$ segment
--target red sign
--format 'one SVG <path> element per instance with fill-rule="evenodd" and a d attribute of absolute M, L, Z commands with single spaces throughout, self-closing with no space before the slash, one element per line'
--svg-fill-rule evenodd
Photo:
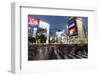
<path fill-rule="evenodd" d="M 28 19 L 28 24 L 31 24 L 32 26 L 37 25 L 39 25 L 39 19 L 34 18 L 30 17 Z"/>

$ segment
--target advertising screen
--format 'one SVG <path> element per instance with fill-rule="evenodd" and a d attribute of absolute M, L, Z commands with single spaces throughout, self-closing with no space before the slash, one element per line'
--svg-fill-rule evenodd
<path fill-rule="evenodd" d="M 74 23 L 69 24 L 68 28 L 69 26 L 69 36 L 72 36 L 77 35 L 77 27 L 76 22 L 72 22 Z"/>

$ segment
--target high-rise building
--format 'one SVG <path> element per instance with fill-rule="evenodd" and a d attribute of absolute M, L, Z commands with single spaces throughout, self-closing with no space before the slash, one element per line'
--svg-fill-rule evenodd
<path fill-rule="evenodd" d="M 68 22 L 67 20 L 68 25 L 66 26 L 68 26 L 67 31 L 68 29 L 68 34 L 69 38 L 68 39 L 69 43 L 74 44 L 75 43 L 76 44 L 87 43 L 87 36 L 85 36 L 86 34 L 84 33 L 86 33 L 84 29 L 84 27 L 83 18 L 81 17 L 69 17 Z"/>
<path fill-rule="evenodd" d="M 40 42 L 47 43 L 49 42 L 49 27 L 50 25 L 46 22 L 36 18 L 30 17 L 28 19 L 28 37 L 32 39 L 33 41 L 35 38 L 35 42 L 33 43 L 36 43 L 37 39 L 37 37 L 43 38 L 40 40 L 42 41 Z M 46 41 L 44 40 L 45 41 L 41 40 L 44 39 L 43 37 L 47 38 L 46 39 Z M 40 35 L 42 36 L 39 36 Z"/>

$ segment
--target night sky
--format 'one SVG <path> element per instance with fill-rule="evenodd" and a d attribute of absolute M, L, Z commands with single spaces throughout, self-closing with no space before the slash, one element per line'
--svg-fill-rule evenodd
<path fill-rule="evenodd" d="M 32 16 L 31 17 L 39 19 L 44 21 L 48 23 L 49 25 L 50 23 L 50 33 L 51 31 L 54 32 L 58 30 L 63 30 L 67 31 L 66 27 L 67 23 L 68 17 L 72 17 L 70 16 L 54 16 L 48 15 L 50 16 L 46 15 L 28 15 L 28 17 Z M 88 32 L 88 17 L 83 17 L 84 28 L 86 32 L 87 30 Z"/>

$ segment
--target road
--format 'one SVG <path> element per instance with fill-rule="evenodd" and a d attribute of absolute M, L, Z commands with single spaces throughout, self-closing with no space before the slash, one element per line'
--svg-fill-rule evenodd
<path fill-rule="evenodd" d="M 39 45 L 32 45 L 28 46 L 29 50 L 28 48 L 28 60 L 46 60 L 61 59 L 77 59 L 88 58 L 88 44 L 81 44 L 83 45 L 77 44 L 43 44 Z"/>

